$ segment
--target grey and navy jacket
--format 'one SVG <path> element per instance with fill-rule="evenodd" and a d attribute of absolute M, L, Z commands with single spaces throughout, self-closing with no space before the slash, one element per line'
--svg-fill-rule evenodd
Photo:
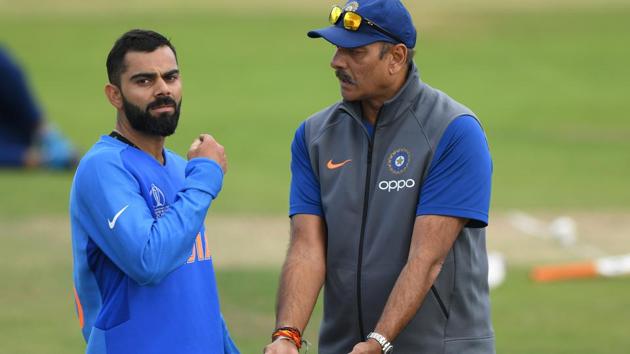
<path fill-rule="evenodd" d="M 437 144 L 451 121 L 462 115 L 474 115 L 471 111 L 441 92 L 420 81 L 418 72 L 414 65 L 406 82 L 397 95 L 382 107 L 371 137 L 362 121 L 359 103 L 339 102 L 310 117 L 305 124 L 305 138 L 312 169 L 320 185 L 322 209 L 327 229 L 326 274 L 324 296 L 324 316 L 320 331 L 319 353 L 326 354 L 348 353 L 356 343 L 365 340 L 368 333 L 373 331 L 396 281 L 407 260 L 421 186 L 428 172 Z M 495 353 L 491 322 L 487 278 L 487 258 L 484 228 L 465 227 L 458 236 L 444 263 L 439 275 L 415 316 L 393 342 L 395 353 L 414 354 L 422 353 L 475 354 Z M 409 160 L 404 169 L 395 169 L 391 163 L 391 155 L 404 150 Z M 329 169 L 325 167 L 329 160 L 341 161 L 352 158 L 352 168 Z"/>

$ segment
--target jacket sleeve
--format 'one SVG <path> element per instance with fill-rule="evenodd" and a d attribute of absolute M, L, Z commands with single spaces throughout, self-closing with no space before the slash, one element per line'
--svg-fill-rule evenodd
<path fill-rule="evenodd" d="M 133 176 L 124 168 L 119 156 L 117 161 L 110 156 L 97 156 L 86 163 L 77 173 L 75 180 L 78 200 L 83 218 L 79 221 L 88 232 L 91 239 L 123 272 L 140 285 L 158 284 L 165 276 L 185 263 L 189 255 L 197 234 L 201 228 L 211 202 L 218 194 L 222 186 L 223 172 L 217 163 L 208 159 L 199 158 L 189 161 L 185 170 L 185 183 L 166 213 L 156 220 L 141 193 L 139 184 Z"/>

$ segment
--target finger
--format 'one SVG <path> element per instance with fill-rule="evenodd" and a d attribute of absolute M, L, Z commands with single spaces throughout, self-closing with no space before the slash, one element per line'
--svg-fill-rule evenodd
<path fill-rule="evenodd" d="M 190 146 L 189 150 L 193 150 L 198 148 L 201 143 L 202 142 L 198 139 L 195 139 Z"/>
<path fill-rule="evenodd" d="M 205 133 L 200 135 L 200 140 L 202 141 L 207 140 L 212 141 L 210 140 L 214 140 L 213 137 L 209 134 L 208 134 Z"/>

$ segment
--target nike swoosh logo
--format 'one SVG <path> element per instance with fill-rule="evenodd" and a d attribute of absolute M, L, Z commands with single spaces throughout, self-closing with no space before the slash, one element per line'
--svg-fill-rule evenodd
<path fill-rule="evenodd" d="M 129 205 L 127 205 L 121 209 L 118 213 L 116 213 L 114 217 L 111 221 L 108 219 L 109 228 L 112 229 L 114 228 L 117 220 L 123 212 L 127 209 Z"/>
<path fill-rule="evenodd" d="M 327 165 L 326 165 L 328 169 L 332 170 L 337 169 L 343 166 L 352 161 L 353 160 L 349 159 L 339 163 L 333 163 L 332 159 L 328 161 Z"/>

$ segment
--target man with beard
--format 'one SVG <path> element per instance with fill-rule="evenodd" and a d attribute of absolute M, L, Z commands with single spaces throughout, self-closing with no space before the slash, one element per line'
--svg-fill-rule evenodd
<path fill-rule="evenodd" d="M 165 37 L 153 31 L 131 30 L 117 40 L 107 58 L 108 83 L 105 88 L 105 94 L 118 113 L 115 129 L 109 136 L 103 136 L 80 161 L 72 186 L 70 201 L 76 309 L 89 354 L 154 353 L 239 353 L 229 335 L 220 311 L 211 255 L 203 223 L 210 204 L 218 196 L 227 167 L 224 148 L 209 135 L 203 134 L 193 141 L 185 160 L 164 147 L 166 137 L 174 133 L 178 122 L 182 98 L 180 76 L 175 48 Z"/>
<path fill-rule="evenodd" d="M 403 353 L 494 354 L 494 340 L 489 307 L 485 230 L 488 220 L 492 164 L 485 135 L 473 112 L 440 91 L 422 82 L 412 58 L 416 40 L 416 30 L 409 13 L 399 0 L 351 0 L 343 7 L 334 6 L 328 16 L 331 26 L 307 33 L 312 38 L 322 37 L 336 46 L 331 65 L 339 81 L 343 100 L 313 115 L 298 128 L 292 146 L 290 211 L 291 221 L 291 238 L 278 293 L 276 328 L 265 354 L 297 353 L 302 341 L 301 334 L 306 326 L 321 288 L 324 284 L 324 312 L 319 339 L 319 354 L 352 353 Z"/>

